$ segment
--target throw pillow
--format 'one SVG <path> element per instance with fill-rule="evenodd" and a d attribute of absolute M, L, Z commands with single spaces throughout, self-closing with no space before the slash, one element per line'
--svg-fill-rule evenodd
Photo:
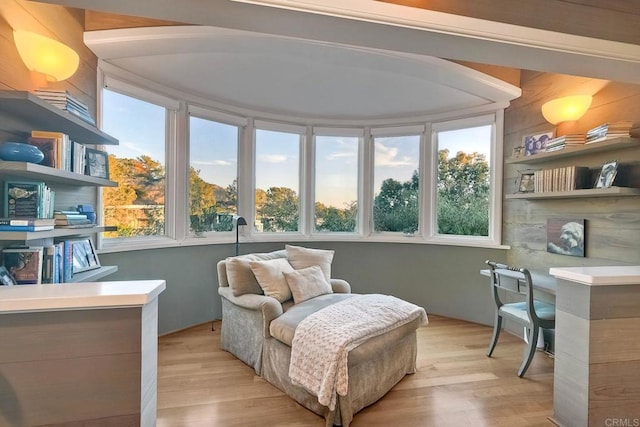
<path fill-rule="evenodd" d="M 292 294 L 283 273 L 295 271 L 285 258 L 260 261 L 249 261 L 250 267 L 265 295 L 275 298 L 280 302 L 284 302 L 292 298 Z"/>
<path fill-rule="evenodd" d="M 320 295 L 333 293 L 330 283 L 328 282 L 319 266 L 315 265 L 314 266 L 292 271 L 284 274 L 292 294 L 295 304 L 297 304 Z"/>
<path fill-rule="evenodd" d="M 286 254 L 289 261 L 293 268 L 297 270 L 316 265 L 320 267 L 327 281 L 329 281 L 331 277 L 331 265 L 335 250 L 328 250 L 314 249 L 290 245 L 285 245 Z"/>
<path fill-rule="evenodd" d="M 232 258 L 227 258 L 225 262 L 228 282 L 234 296 L 239 296 L 245 294 L 263 294 L 263 291 L 252 271 L 249 264 L 250 260 L 237 257 L 230 257 Z"/>

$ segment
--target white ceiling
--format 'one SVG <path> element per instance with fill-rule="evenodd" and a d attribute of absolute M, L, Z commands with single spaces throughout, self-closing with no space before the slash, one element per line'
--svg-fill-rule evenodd
<path fill-rule="evenodd" d="M 503 107 L 520 95 L 520 89 L 474 70 L 437 58 L 310 41 L 212 27 L 182 26 L 99 31 L 85 33 L 85 43 L 102 60 L 117 67 L 165 86 L 203 98 L 247 109 L 284 115 L 332 120 L 368 120 L 443 114 L 497 104 Z"/>

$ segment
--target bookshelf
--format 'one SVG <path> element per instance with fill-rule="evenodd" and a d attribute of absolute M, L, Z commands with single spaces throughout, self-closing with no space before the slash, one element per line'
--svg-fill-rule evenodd
<path fill-rule="evenodd" d="M 640 138 L 618 137 L 590 144 L 586 144 L 575 147 L 568 147 L 560 150 L 542 153 L 529 156 L 506 159 L 505 164 L 541 165 L 547 162 L 563 159 L 571 160 L 578 157 L 598 153 L 613 152 L 619 150 L 640 148 Z M 599 188 L 579 189 L 568 191 L 563 191 L 528 193 L 518 193 L 505 195 L 505 199 L 509 200 L 520 199 L 554 199 L 620 197 L 635 197 L 640 196 L 640 188 L 614 186 L 607 188 Z"/>
<path fill-rule="evenodd" d="M 542 153 L 524 157 L 510 158 L 506 160 L 506 164 L 539 164 L 553 160 L 580 156 L 595 153 L 629 148 L 640 147 L 640 138 L 613 138 L 611 139 L 590 144 L 586 144 L 576 147 L 568 147 L 560 150 Z"/>
<path fill-rule="evenodd" d="M 50 104 L 32 93 L 25 91 L 0 90 L 0 115 L 3 119 L 2 130 L 7 133 L 24 137 L 30 134 L 33 129 L 48 131 L 63 132 L 73 137 L 77 142 L 87 145 L 118 145 L 118 140 L 70 113 Z"/>
<path fill-rule="evenodd" d="M 569 191 L 546 192 L 530 193 L 524 193 L 508 194 L 504 197 L 507 199 L 543 199 L 566 198 L 583 198 L 606 197 L 617 197 L 640 196 L 640 189 L 636 188 L 622 187 L 614 187 L 589 189 L 581 189 Z"/>
<path fill-rule="evenodd" d="M 0 141 L 8 140 L 25 141 L 33 130 L 40 130 L 67 133 L 74 141 L 87 145 L 118 145 L 118 140 L 72 114 L 57 107 L 26 91 L 16 91 L 0 90 Z M 43 181 L 56 192 L 56 204 L 91 203 L 95 205 L 96 197 L 94 192 L 81 190 L 82 188 L 117 187 L 117 182 L 58 169 L 33 163 L 5 161 L 0 160 L 0 184 L 7 180 Z M 57 228 L 52 230 L 33 232 L 0 232 L 0 249 L 9 244 L 24 242 L 32 245 L 41 246 L 53 244 L 54 239 L 63 239 L 68 237 L 89 236 L 108 230 L 112 227 L 96 226 L 84 228 Z M 118 270 L 118 266 L 103 266 L 99 268 L 74 274 L 71 282 L 84 282 L 93 281 L 114 273 Z"/>

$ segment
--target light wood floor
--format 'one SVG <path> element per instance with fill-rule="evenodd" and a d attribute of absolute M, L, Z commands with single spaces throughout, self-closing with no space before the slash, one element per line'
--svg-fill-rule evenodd
<path fill-rule="evenodd" d="M 524 342 L 504 331 L 491 359 L 484 354 L 491 335 L 490 327 L 429 315 L 430 324 L 418 330 L 418 370 L 416 374 L 407 376 L 379 401 L 358 413 L 352 423 L 352 427 L 387 426 L 401 427 L 432 426 L 492 426 L 554 426 L 548 419 L 553 413 L 553 360 L 540 351 L 536 355 L 524 379 L 518 378 L 516 372 L 520 364 Z M 324 420 L 301 406 L 255 374 L 253 370 L 230 354 L 219 349 L 219 322 L 214 322 L 215 332 L 209 323 L 159 338 L 158 389 L 158 427 L 197 426 L 324 426 Z"/>

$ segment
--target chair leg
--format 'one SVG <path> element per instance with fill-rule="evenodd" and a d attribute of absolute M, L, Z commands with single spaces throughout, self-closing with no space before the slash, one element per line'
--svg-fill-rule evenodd
<path fill-rule="evenodd" d="M 525 349 L 523 357 L 523 361 L 518 371 L 518 377 L 523 377 L 531 362 L 536 351 L 536 348 L 539 330 L 539 326 L 533 326 L 529 328 L 528 345 Z"/>
<path fill-rule="evenodd" d="M 496 311 L 496 316 L 494 322 L 494 327 L 493 332 L 492 339 L 487 352 L 486 355 L 489 357 L 491 357 L 493 350 L 494 350 L 498 340 L 502 327 L 502 318 Z"/>

